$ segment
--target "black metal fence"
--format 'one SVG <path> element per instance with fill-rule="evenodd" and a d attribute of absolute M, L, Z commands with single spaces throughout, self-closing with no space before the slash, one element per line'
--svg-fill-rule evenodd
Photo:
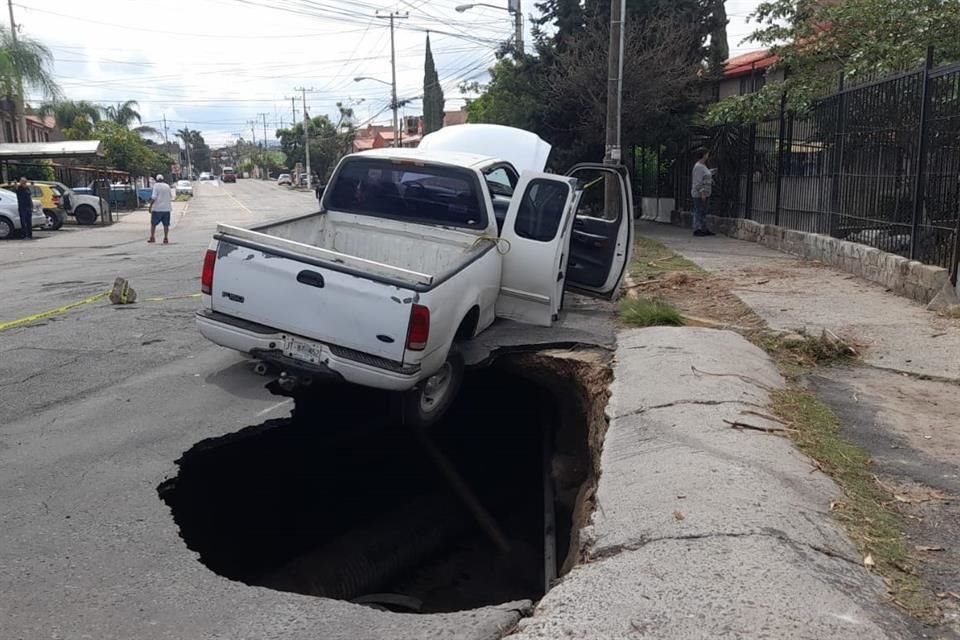
<path fill-rule="evenodd" d="M 957 270 L 960 214 L 960 63 L 934 68 L 930 59 L 922 69 L 847 88 L 816 102 L 808 113 L 796 117 L 781 107 L 779 117 L 749 126 L 717 130 L 690 145 L 709 144 L 715 151 L 717 171 L 712 214 L 741 217 L 798 230 L 832 235 L 925 262 Z M 684 208 L 691 208 L 688 172 L 694 161 L 689 153 L 677 162 L 688 170 L 678 173 L 675 195 Z"/>

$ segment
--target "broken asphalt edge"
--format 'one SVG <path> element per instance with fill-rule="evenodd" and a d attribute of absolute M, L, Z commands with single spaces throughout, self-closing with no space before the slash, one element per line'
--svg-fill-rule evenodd
<path fill-rule="evenodd" d="M 619 334 L 608 415 L 611 420 L 601 456 L 601 472 L 591 524 L 583 531 L 585 559 L 539 602 L 532 616 L 519 622 L 511 640 L 571 637 L 599 640 L 635 637 L 666 639 L 720 637 L 828 638 L 865 640 L 914 637 L 905 620 L 888 605 L 883 582 L 863 568 L 860 555 L 829 511 L 829 505 L 842 491 L 786 438 L 756 430 L 731 428 L 730 421 L 775 428 L 778 424 L 767 417 L 768 392 L 785 384 L 768 356 L 735 332 L 695 327 L 628 329 Z"/>

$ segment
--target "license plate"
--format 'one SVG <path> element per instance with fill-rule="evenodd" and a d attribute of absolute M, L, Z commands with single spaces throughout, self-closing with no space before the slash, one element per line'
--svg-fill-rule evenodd
<path fill-rule="evenodd" d="M 322 354 L 322 349 L 320 345 L 315 344 L 304 341 L 291 338 L 285 338 L 283 345 L 283 351 L 285 355 L 296 359 L 314 364 L 319 364 Z"/>

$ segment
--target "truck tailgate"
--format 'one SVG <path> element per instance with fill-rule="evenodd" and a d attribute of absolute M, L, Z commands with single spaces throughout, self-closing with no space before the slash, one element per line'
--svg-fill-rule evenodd
<path fill-rule="evenodd" d="M 411 306 L 416 294 L 411 290 L 310 263 L 231 243 L 228 238 L 220 238 L 212 292 L 212 306 L 215 311 L 325 343 L 342 346 L 398 362 L 403 359 Z"/>

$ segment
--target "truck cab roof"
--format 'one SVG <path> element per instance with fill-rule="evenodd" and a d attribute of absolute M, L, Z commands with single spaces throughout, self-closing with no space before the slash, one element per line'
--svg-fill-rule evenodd
<path fill-rule="evenodd" d="M 362 151 L 353 155 L 372 158 L 385 159 L 401 162 L 408 161 L 412 163 L 429 163 L 479 169 L 500 161 L 494 157 L 457 151 L 437 150 L 427 150 L 416 148 L 381 148 Z"/>

